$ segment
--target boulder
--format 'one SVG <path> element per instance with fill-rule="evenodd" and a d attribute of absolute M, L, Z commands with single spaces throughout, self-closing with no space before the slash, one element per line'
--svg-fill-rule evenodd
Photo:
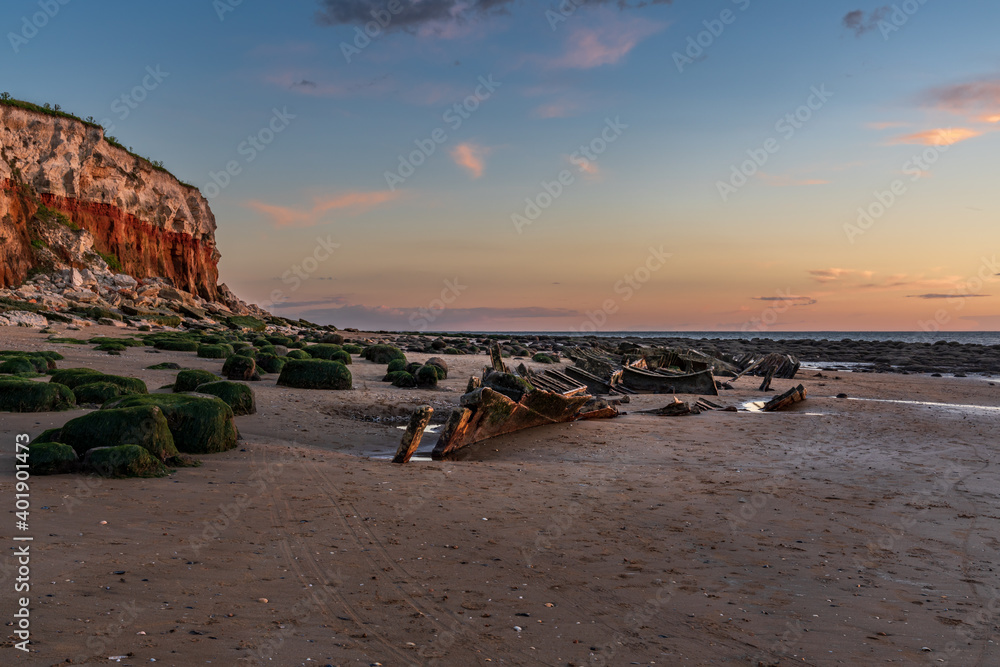
<path fill-rule="evenodd" d="M 44 327 L 48 326 L 48 322 L 47 318 L 37 313 L 26 311 L 8 311 L 3 313 L 3 318 L 8 326 L 39 327 Z"/>
<path fill-rule="evenodd" d="M 39 382 L 13 377 L 0 378 L 0 411 L 13 412 L 41 412 L 69 410 L 75 407 L 77 401 L 72 391 L 64 385 Z"/>
<path fill-rule="evenodd" d="M 208 371 L 195 369 L 193 370 L 183 370 L 178 373 L 173 388 L 173 392 L 177 393 L 194 391 L 200 385 L 217 381 L 222 378 Z"/>
<path fill-rule="evenodd" d="M 124 444 L 136 444 L 145 448 L 156 458 L 163 461 L 178 455 L 178 450 L 164 413 L 157 405 L 139 405 L 110 409 L 102 409 L 71 420 L 62 427 L 58 435 L 60 441 L 71 446 L 80 455 L 97 446 L 116 446 Z M 117 401 L 141 397 L 126 397 Z"/>
<path fill-rule="evenodd" d="M 28 468 L 31 475 L 47 475 L 68 473 L 74 470 L 78 462 L 78 457 L 73 448 L 66 444 L 53 442 L 39 442 L 30 444 L 28 452 Z"/>
<path fill-rule="evenodd" d="M 222 380 L 199 385 L 196 390 L 198 393 L 216 396 L 229 405 L 235 416 L 256 414 L 255 396 L 251 387 L 243 383 Z"/>
<path fill-rule="evenodd" d="M 156 459 L 143 447 L 131 444 L 110 447 L 99 447 L 88 450 L 83 461 L 84 468 L 103 477 L 121 478 L 126 477 L 161 477 L 166 475 L 169 471 L 160 460 Z"/>
<path fill-rule="evenodd" d="M 101 405 L 107 401 L 122 396 L 124 392 L 118 385 L 108 382 L 94 382 L 81 385 L 77 387 L 73 390 L 78 404 L 96 404 Z"/>
<path fill-rule="evenodd" d="M 256 362 L 252 357 L 240 355 L 235 355 L 228 358 L 223 367 L 223 373 L 229 380 L 258 381 L 260 378 L 256 368 Z"/>
<path fill-rule="evenodd" d="M 352 376 L 350 370 L 341 362 L 315 359 L 307 360 L 292 359 L 285 364 L 277 381 L 277 385 L 297 388 L 318 389 L 346 390 L 352 388 Z"/>
<path fill-rule="evenodd" d="M 143 396 L 129 396 L 109 402 L 100 412 L 113 412 L 125 409 L 156 409 L 162 411 L 177 450 L 189 454 L 205 454 L 226 451 L 236 447 L 238 436 L 232 409 L 221 399 L 177 394 L 152 394 Z"/>
<path fill-rule="evenodd" d="M 136 378 L 104 374 L 93 369 L 83 368 L 58 370 L 51 376 L 50 383 L 61 384 L 73 389 L 84 384 L 99 382 L 107 382 L 117 385 L 123 390 L 122 394 L 147 394 L 148 390 L 144 382 L 140 379 Z"/>

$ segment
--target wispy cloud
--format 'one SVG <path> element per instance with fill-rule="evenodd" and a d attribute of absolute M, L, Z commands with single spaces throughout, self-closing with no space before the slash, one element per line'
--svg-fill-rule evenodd
<path fill-rule="evenodd" d="M 665 28 L 665 24 L 634 19 L 627 20 L 609 20 L 598 28 L 584 27 L 576 28 L 568 37 L 564 54 L 546 64 L 554 69 L 591 69 L 620 62 L 643 40 Z"/>
<path fill-rule="evenodd" d="M 846 29 L 852 31 L 858 39 L 865 34 L 877 28 L 879 22 L 889 14 L 892 9 L 888 6 L 882 6 L 868 13 L 859 9 L 848 12 L 842 19 L 842 24 Z"/>
<path fill-rule="evenodd" d="M 393 14 L 385 29 L 391 31 L 398 30 L 415 31 L 430 25 L 446 31 L 448 24 L 462 24 L 508 13 L 515 0 L 399 0 L 402 10 Z M 321 25 L 362 25 L 372 20 L 374 12 L 383 12 L 387 9 L 384 0 L 319 0 L 320 9 L 317 13 L 316 20 Z M 575 6 L 613 5 L 622 10 L 641 7 L 651 4 L 671 4 L 672 0 L 572 0 Z"/>
<path fill-rule="evenodd" d="M 532 113 L 535 117 L 547 119 L 556 118 L 565 118 L 571 116 L 576 111 L 578 107 L 575 103 L 566 101 L 554 101 L 535 108 Z"/>
<path fill-rule="evenodd" d="M 890 141 L 890 144 L 913 144 L 933 146 L 948 146 L 983 135 L 982 131 L 969 128 L 957 127 L 959 128 L 938 128 L 901 136 L 897 137 Z"/>
<path fill-rule="evenodd" d="M 355 191 L 331 197 L 317 198 L 310 209 L 303 210 L 270 204 L 256 200 L 249 201 L 246 205 L 271 218 L 273 225 L 277 228 L 297 227 L 301 228 L 316 226 L 324 216 L 332 211 L 344 211 L 352 215 L 359 214 L 379 205 L 396 199 L 401 193 L 389 191 Z"/>
<path fill-rule="evenodd" d="M 297 93 L 314 97 L 348 97 L 366 93 L 377 94 L 392 92 L 394 88 L 391 78 L 386 74 L 373 79 L 336 81 L 322 81 L 319 77 L 311 78 L 295 71 L 283 71 L 265 74 L 264 79 L 267 83 L 287 89 Z"/>
<path fill-rule="evenodd" d="M 793 306 L 808 306 L 818 303 L 817 299 L 811 297 L 803 296 L 788 295 L 784 296 L 750 297 L 754 300 L 768 302 L 780 302 L 789 303 Z"/>
<path fill-rule="evenodd" d="M 465 169 L 473 179 L 477 179 L 482 176 L 485 168 L 485 159 L 492 149 L 469 142 L 465 142 L 458 145 L 451 150 L 450 154 L 455 164 Z"/>
<path fill-rule="evenodd" d="M 960 115 L 972 120 L 991 123 L 1000 122 L 1000 79 L 987 79 L 932 88 L 923 94 L 920 99 L 922 106 L 943 110 L 956 115 Z"/>
<path fill-rule="evenodd" d="M 957 293 L 951 294 L 929 293 L 930 294 L 910 295 L 906 298 L 933 299 L 945 299 L 968 298 L 983 298 L 991 296 L 986 294 L 967 294 Z"/>
<path fill-rule="evenodd" d="M 816 282 L 825 283 L 833 282 L 845 277 L 853 275 L 865 275 L 869 280 L 874 273 L 870 271 L 858 271 L 849 269 L 835 268 L 828 268 L 830 269 L 810 270 L 809 273 Z"/>

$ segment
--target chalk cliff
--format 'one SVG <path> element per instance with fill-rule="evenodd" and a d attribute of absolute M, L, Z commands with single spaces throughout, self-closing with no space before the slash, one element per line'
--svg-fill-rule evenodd
<path fill-rule="evenodd" d="M 32 223 L 41 206 L 64 215 L 71 229 L 76 226 L 92 234 L 96 251 L 116 258 L 122 272 L 140 279 L 157 276 L 169 279 L 178 288 L 212 301 L 219 297 L 217 264 L 220 257 L 215 242 L 216 221 L 207 201 L 196 188 L 184 184 L 170 174 L 106 141 L 102 128 L 81 121 L 0 103 L 0 287 L 20 285 L 33 268 L 38 268 L 43 256 L 33 244 Z"/>

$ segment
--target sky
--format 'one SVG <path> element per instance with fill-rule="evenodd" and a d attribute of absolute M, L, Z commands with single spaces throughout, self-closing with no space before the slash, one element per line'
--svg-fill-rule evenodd
<path fill-rule="evenodd" d="M 1000 190 L 996 185 L 1000 108 L 1000 2 L 911 0 L 899 3 L 783 0 L 535 1 L 527 0 L 294 0 L 278 3 L 225 0 L 130 1 L 8 0 L 0 9 L 2 88 L 21 100 L 55 103 L 82 117 L 92 116 L 123 144 L 166 165 L 179 179 L 200 186 L 217 217 L 221 280 L 241 296 L 284 316 L 361 329 L 436 331 L 914 331 L 1000 330 Z"/>

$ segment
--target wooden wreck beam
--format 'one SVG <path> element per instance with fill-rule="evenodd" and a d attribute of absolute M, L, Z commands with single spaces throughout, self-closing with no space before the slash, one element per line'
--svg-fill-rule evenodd
<path fill-rule="evenodd" d="M 417 450 L 425 430 L 434 411 L 430 405 L 424 405 L 416 408 L 412 414 L 392 463 L 407 463 Z"/>

